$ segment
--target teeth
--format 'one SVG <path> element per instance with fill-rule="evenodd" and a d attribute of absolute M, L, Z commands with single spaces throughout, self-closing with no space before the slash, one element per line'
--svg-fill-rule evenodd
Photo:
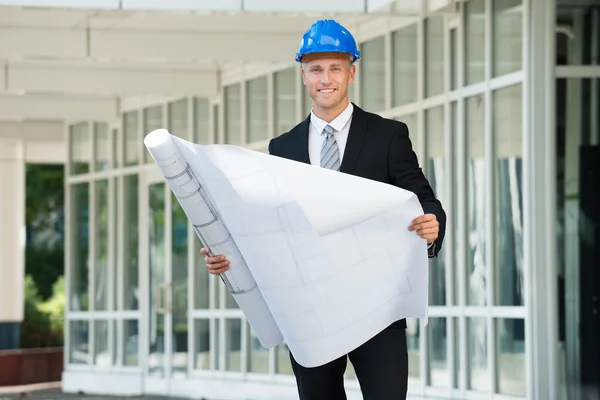
<path fill-rule="evenodd" d="M 320 92 L 327 93 L 333 92 L 335 90 L 333 89 L 327 89 L 325 90 L 320 90 Z"/>

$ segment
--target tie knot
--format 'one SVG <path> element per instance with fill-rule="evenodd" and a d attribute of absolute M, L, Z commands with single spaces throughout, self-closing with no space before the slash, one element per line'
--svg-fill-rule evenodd
<path fill-rule="evenodd" d="M 326 125 L 323 130 L 323 134 L 324 133 L 328 136 L 332 135 L 334 131 L 334 128 L 329 125 Z"/>

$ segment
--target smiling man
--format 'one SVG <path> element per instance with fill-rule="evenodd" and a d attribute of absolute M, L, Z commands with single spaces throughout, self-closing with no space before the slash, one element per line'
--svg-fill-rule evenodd
<path fill-rule="evenodd" d="M 269 154 L 386 183 L 411 191 L 417 195 L 425 214 L 418 217 L 407 228 L 428 242 L 429 257 L 436 257 L 441 248 L 445 230 L 446 215 L 421 169 L 411 143 L 407 126 L 401 122 L 383 118 L 363 110 L 348 100 L 348 87 L 354 82 L 356 70 L 354 63 L 360 59 L 360 53 L 351 33 L 334 20 L 319 20 L 308 29 L 301 40 L 299 50 L 295 58 L 300 64 L 304 83 L 312 100 L 312 110 L 306 119 L 288 132 L 270 140 Z M 352 363 L 365 400 L 406 399 L 408 370 L 405 320 L 400 319 L 348 354 L 322 366 L 308 369 L 297 363 L 291 353 L 290 358 L 301 400 L 346 400 L 343 378 L 348 358 Z M 229 269 L 229 262 L 222 256 L 210 257 L 208 249 L 202 249 L 209 272 L 217 275 Z"/>

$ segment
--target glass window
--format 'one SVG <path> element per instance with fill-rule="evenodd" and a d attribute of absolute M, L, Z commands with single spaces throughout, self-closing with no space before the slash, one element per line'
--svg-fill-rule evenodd
<path fill-rule="evenodd" d="M 417 24 L 411 24 L 392 33 L 393 70 L 392 77 L 393 82 L 392 101 L 392 106 L 394 107 L 417 101 L 417 55 L 418 45 Z"/>
<path fill-rule="evenodd" d="M 425 22 L 425 78 L 426 97 L 437 95 L 443 93 L 444 89 L 444 32 L 443 34 L 444 25 L 443 16 L 431 16 Z"/>
<path fill-rule="evenodd" d="M 496 222 L 496 267 L 496 304 L 506 306 L 516 306 L 523 305 L 524 275 L 523 242 L 522 138 L 522 100 L 521 85 L 515 85 L 507 88 L 501 89 L 493 93 L 494 108 L 493 125 L 496 147 L 496 210 L 495 214 Z"/>
<path fill-rule="evenodd" d="M 269 372 L 269 351 L 262 346 L 256 334 L 249 324 L 248 326 L 249 338 L 249 350 L 248 371 L 256 373 L 265 373 L 265 374 Z"/>
<path fill-rule="evenodd" d="M 363 43 L 361 49 L 360 87 L 361 101 L 362 108 L 372 112 L 378 112 L 385 109 L 385 48 L 385 37 L 380 37 Z"/>
<path fill-rule="evenodd" d="M 235 145 L 241 145 L 241 103 L 240 84 L 237 84 L 225 87 L 224 91 L 225 119 L 225 143 Z"/>
<path fill-rule="evenodd" d="M 196 238 L 194 254 L 195 254 L 196 267 L 194 270 L 195 277 L 194 290 L 194 309 L 209 309 L 209 299 L 210 275 L 207 271 L 204 256 L 200 254 L 200 250 L 203 246 L 196 235 L 194 234 Z"/>
<path fill-rule="evenodd" d="M 94 365 L 102 367 L 110 367 L 112 364 L 112 358 L 109 353 L 108 344 L 108 339 L 109 335 L 108 330 L 108 322 L 106 321 L 97 320 L 93 322 L 94 330 Z"/>
<path fill-rule="evenodd" d="M 293 372 L 290 359 L 289 349 L 286 343 L 282 341 L 275 349 L 276 354 L 275 367 L 275 373 L 282 374 L 293 375 Z"/>
<path fill-rule="evenodd" d="M 81 183 L 71 186 L 71 214 L 72 218 L 71 227 L 71 239 L 70 248 L 72 253 L 71 264 L 71 290 L 69 303 L 71 311 L 85 311 L 89 309 L 89 289 L 88 284 L 89 262 L 89 183 Z"/>
<path fill-rule="evenodd" d="M 85 174 L 90 172 L 90 162 L 91 158 L 90 151 L 90 135 L 88 122 L 80 122 L 70 126 L 70 153 L 71 163 L 70 167 L 72 175 L 79 174 Z"/>
<path fill-rule="evenodd" d="M 466 84 L 468 85 L 483 81 L 485 76 L 485 0 L 472 0 L 465 3 L 465 11 L 466 15 L 465 28 L 465 56 L 466 60 L 465 71 Z"/>
<path fill-rule="evenodd" d="M 440 317 L 429 318 L 429 323 L 426 331 L 428 332 L 428 367 L 429 383 L 431 386 L 449 388 L 450 386 L 450 375 L 448 371 L 447 350 L 447 333 L 446 318 Z"/>
<path fill-rule="evenodd" d="M 458 65 L 460 54 L 458 43 L 458 37 L 457 28 L 452 28 L 454 29 L 449 30 L 450 42 L 450 51 L 449 49 L 450 57 L 450 90 L 454 90 L 457 89 L 460 83 L 460 73 Z"/>
<path fill-rule="evenodd" d="M 296 87 L 295 83 L 296 71 L 293 67 L 285 70 L 274 73 L 275 98 L 274 107 L 275 107 L 274 120 L 274 134 L 277 136 L 288 131 L 296 125 L 300 121 L 296 121 Z"/>
<path fill-rule="evenodd" d="M 122 320 L 123 328 L 123 358 L 124 356 L 123 364 L 126 366 L 139 366 L 139 344 L 140 338 L 139 333 L 138 320 Z M 162 363 L 162 359 L 158 360 Z"/>
<path fill-rule="evenodd" d="M 446 201 L 447 195 L 445 190 L 446 182 L 446 164 L 444 130 L 444 111 L 443 107 L 438 107 L 426 111 L 425 115 L 426 125 L 427 162 L 426 169 L 428 180 L 435 193 L 437 198 L 444 204 Z M 430 305 L 446 305 L 445 265 L 444 254 L 430 260 Z"/>
<path fill-rule="evenodd" d="M 413 318 L 406 318 L 407 327 L 406 332 L 407 341 L 408 359 L 409 377 L 420 379 L 420 367 L 421 363 L 420 352 L 420 328 L 419 319 Z"/>
<path fill-rule="evenodd" d="M 194 98 L 194 118 L 195 122 L 194 127 L 194 135 L 193 142 L 200 144 L 211 144 L 210 132 L 210 128 L 209 113 L 210 111 L 208 99 L 200 98 Z"/>
<path fill-rule="evenodd" d="M 157 129 L 161 129 L 166 127 L 163 120 L 163 106 L 158 105 L 151 107 L 147 108 L 143 111 L 144 119 L 144 125 L 143 134 L 144 136 Z M 144 145 L 144 162 L 146 163 L 153 162 L 152 157 Z"/>
<path fill-rule="evenodd" d="M 139 162 L 138 153 L 139 146 L 143 145 L 140 140 L 139 133 L 139 118 L 138 111 L 125 112 L 123 118 L 124 148 L 125 166 L 135 165 Z"/>
<path fill-rule="evenodd" d="M 178 137 L 188 140 L 190 139 L 189 135 L 188 124 L 188 99 L 182 99 L 168 104 L 168 108 L 169 128 L 170 133 Z"/>
<path fill-rule="evenodd" d="M 188 255 L 188 219 L 183 209 L 175 196 L 171 193 L 172 199 L 172 301 L 173 341 L 173 351 L 171 364 L 172 366 L 172 375 L 177 376 L 187 376 L 188 332 L 188 321 L 187 317 L 188 309 L 188 269 L 187 265 Z"/>
<path fill-rule="evenodd" d="M 247 125 L 247 142 L 249 143 L 268 139 L 269 135 L 268 128 L 268 88 L 267 77 L 264 76 L 250 80 L 246 84 L 246 99 L 247 113 L 246 117 Z"/>
<path fill-rule="evenodd" d="M 496 338 L 497 366 L 496 365 L 498 393 L 517 396 L 526 396 L 526 380 L 525 349 L 525 326 L 523 319 L 497 319 L 495 324 L 496 330 Z"/>
<path fill-rule="evenodd" d="M 484 122 L 484 102 L 483 95 L 480 95 L 466 99 L 466 110 L 465 121 L 467 156 L 468 163 L 467 168 L 467 239 L 468 243 L 467 262 L 467 305 L 480 306 L 488 303 L 486 283 L 488 279 L 487 274 L 486 254 L 490 250 L 487 242 L 485 218 L 486 214 L 486 164 Z"/>
<path fill-rule="evenodd" d="M 167 254 L 166 243 L 165 183 L 160 182 L 148 185 L 149 230 L 144 234 L 148 235 L 149 279 L 149 311 L 151 323 L 150 328 L 149 353 L 151 359 L 155 361 L 149 367 L 148 371 L 151 375 L 164 377 L 165 371 L 165 343 L 166 339 L 165 324 L 165 305 L 168 300 L 172 304 L 172 299 L 166 299 L 168 292 L 165 283 L 166 278 L 165 274 L 166 252 Z"/>
<path fill-rule="evenodd" d="M 107 171 L 110 167 L 110 161 L 109 132 L 107 123 L 94 123 L 95 145 L 95 171 Z"/>
<path fill-rule="evenodd" d="M 234 319 L 225 319 L 226 361 L 226 371 L 241 371 L 241 333 L 242 323 L 240 318 L 236 318 Z"/>
<path fill-rule="evenodd" d="M 210 340 L 210 319 L 199 319 L 195 321 L 195 337 L 196 342 L 195 347 L 196 355 L 194 363 L 194 368 L 200 370 L 209 370 L 210 368 L 211 353 Z"/>
<path fill-rule="evenodd" d="M 523 9 L 521 0 L 493 0 L 493 75 L 498 76 L 520 70 L 522 66 L 523 21 Z"/>
<path fill-rule="evenodd" d="M 89 364 L 90 360 L 89 345 L 89 321 L 69 321 L 70 333 L 70 340 L 69 363 L 72 364 Z"/>
<path fill-rule="evenodd" d="M 124 235 L 123 240 L 125 245 L 123 247 L 124 256 L 123 281 L 123 309 L 128 310 L 137 310 L 139 306 L 138 289 L 138 206 L 138 175 L 129 175 L 124 177 L 124 202 L 125 206 L 124 213 Z"/>
<path fill-rule="evenodd" d="M 487 322 L 485 318 L 467 318 L 468 338 L 468 354 L 467 365 L 469 369 L 469 377 L 468 388 L 471 390 L 489 392 L 489 369 L 488 365 L 487 336 Z"/>
<path fill-rule="evenodd" d="M 95 182 L 95 226 L 96 234 L 94 242 L 95 248 L 94 280 L 95 282 L 95 299 L 94 304 L 95 310 L 108 310 L 108 293 L 109 283 L 108 281 L 109 275 L 108 271 L 112 263 L 109 259 L 108 244 L 109 215 L 108 200 L 108 180 L 100 180 Z"/>

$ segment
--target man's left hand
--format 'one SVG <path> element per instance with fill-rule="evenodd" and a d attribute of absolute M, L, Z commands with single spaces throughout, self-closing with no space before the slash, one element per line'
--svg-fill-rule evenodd
<path fill-rule="evenodd" d="M 411 231 L 416 231 L 421 238 L 426 239 L 428 244 L 432 243 L 438 238 L 439 230 L 439 223 L 435 214 L 426 214 L 419 217 L 412 221 L 412 225 L 408 228 L 410 232 Z"/>

